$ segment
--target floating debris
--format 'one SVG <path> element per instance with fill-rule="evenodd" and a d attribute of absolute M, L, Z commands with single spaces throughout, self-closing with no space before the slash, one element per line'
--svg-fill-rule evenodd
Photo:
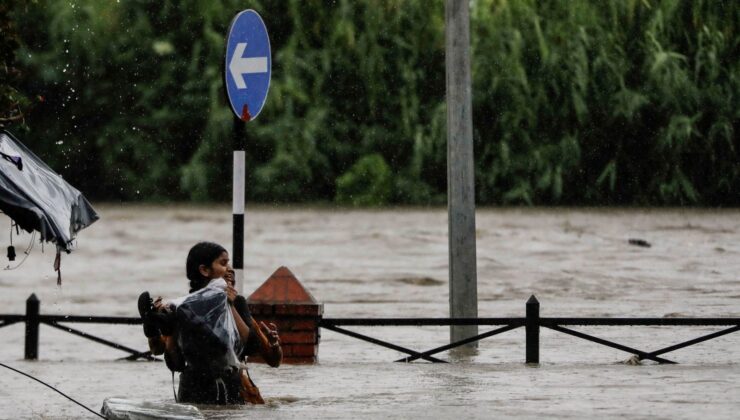
<path fill-rule="evenodd" d="M 628 241 L 630 245 L 632 245 L 649 248 L 651 247 L 651 244 L 645 240 L 641 239 L 631 238 Z"/>
<path fill-rule="evenodd" d="M 628 365 L 634 365 L 632 366 L 642 365 L 642 361 L 640 357 L 637 355 L 633 355 L 628 359 L 623 362 L 623 364 Z"/>
<path fill-rule="evenodd" d="M 119 398 L 108 398 L 104 400 L 101 412 L 107 419 L 118 420 L 145 420 L 166 419 L 189 420 L 202 420 L 204 417 L 197 408 L 191 405 L 157 402 L 136 401 Z"/>

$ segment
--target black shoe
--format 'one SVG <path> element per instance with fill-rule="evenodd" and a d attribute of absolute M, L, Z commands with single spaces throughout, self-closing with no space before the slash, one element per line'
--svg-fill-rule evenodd
<path fill-rule="evenodd" d="M 153 302 L 148 291 L 144 291 L 138 298 L 138 310 L 143 322 L 143 325 L 145 336 L 149 338 L 156 337 L 162 335 L 156 324 L 154 315 L 156 313 L 154 309 Z"/>

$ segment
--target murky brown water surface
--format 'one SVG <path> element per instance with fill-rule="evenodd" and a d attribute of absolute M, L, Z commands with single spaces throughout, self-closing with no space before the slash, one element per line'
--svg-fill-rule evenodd
<path fill-rule="evenodd" d="M 482 341 L 476 354 L 465 356 L 440 355 L 453 363 L 446 365 L 391 363 L 403 354 L 323 330 L 319 366 L 252 367 L 252 375 L 269 401 L 263 408 L 205 409 L 208 418 L 486 418 L 499 417 L 618 418 L 735 418 L 740 406 L 740 333 L 736 333 L 670 354 L 681 365 L 624 366 L 628 354 L 543 329 L 540 367 L 524 366 L 524 331 L 519 329 Z M 542 316 L 684 316 L 689 317 L 740 316 L 740 211 L 655 210 L 485 209 L 477 211 L 479 316 L 523 316 L 526 298 L 535 293 L 541 302 Z M 445 317 L 448 312 L 447 257 L 447 225 L 445 209 L 359 211 L 264 208 L 247 208 L 246 289 L 249 293 L 282 264 L 290 268 L 316 297 L 324 302 L 326 317 Z M 99 205 L 102 220 L 80 234 L 77 251 L 62 258 L 63 288 L 57 288 L 51 246 L 42 255 L 38 244 L 21 269 L 0 272 L 0 313 L 24 313 L 26 298 L 33 292 L 41 299 L 42 314 L 136 316 L 135 299 L 142 290 L 169 297 L 182 295 L 188 287 L 184 275 L 184 258 L 190 246 L 200 240 L 214 240 L 231 249 L 230 207 Z M 23 323 L 0 329 L 0 360 L 39 377 L 97 410 L 109 396 L 158 401 L 172 401 L 171 375 L 163 363 L 113 361 L 126 354 L 42 325 L 39 362 L 23 362 Z M 51 391 L 4 369 L 0 373 L 0 418 L 84 418 L 87 413 Z M 719 328 L 623 327 L 588 327 L 580 330 L 641 349 L 652 350 L 715 331 Z M 449 331 L 443 327 L 414 328 L 364 327 L 354 330 L 421 351 L 446 343 Z M 147 347 L 139 326 L 72 325 L 133 348 Z M 0 245 L 7 246 L 8 218 L 0 216 Z M 631 237 L 650 242 L 650 249 L 628 244 Z M 28 234 L 13 240 L 20 251 L 28 242 Z"/>

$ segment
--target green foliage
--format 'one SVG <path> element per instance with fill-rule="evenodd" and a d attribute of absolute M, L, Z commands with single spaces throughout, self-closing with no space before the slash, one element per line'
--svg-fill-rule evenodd
<path fill-rule="evenodd" d="M 736 2 L 692 1 L 611 0 L 602 2 L 518 1 L 491 0 L 478 2 L 473 12 L 473 62 L 478 194 L 481 201 L 538 204 L 740 204 L 740 159 L 737 153 L 738 101 L 740 66 L 738 58 L 740 10 Z"/>
<path fill-rule="evenodd" d="M 372 154 L 363 157 L 346 172 L 337 179 L 337 201 L 341 204 L 350 204 L 356 206 L 377 206 L 387 204 L 392 192 L 392 176 L 391 169 L 380 154 Z"/>
<path fill-rule="evenodd" d="M 479 0 L 471 3 L 471 21 L 476 198 L 479 204 L 679 204 L 740 205 L 738 134 L 740 78 L 740 3 L 732 1 L 632 0 Z M 230 199 L 232 118 L 222 90 L 224 37 L 233 14 L 246 6 L 237 0 L 131 1 L 122 2 L 37 0 L 0 5 L 0 56 L 12 74 L 0 67 L 0 91 L 0 119 L 16 101 L 26 110 L 37 95 L 46 99 L 26 115 L 22 139 L 68 179 L 95 199 L 220 201 Z M 273 53 L 273 79 L 266 107 L 238 141 L 247 149 L 247 199 L 265 202 L 335 201 L 348 204 L 371 205 L 391 203 L 438 204 L 446 202 L 446 142 L 444 2 L 425 0 L 265 0 L 249 3 L 267 20 Z"/>
<path fill-rule="evenodd" d="M 15 52 L 19 46 L 19 36 L 14 23 L 10 18 L 10 14 L 18 5 L 17 1 L 6 0 L 0 4 L 0 40 L 0 128 L 16 123 L 22 123 L 25 112 L 31 104 L 30 99 L 17 89 L 21 74 L 16 64 Z"/>

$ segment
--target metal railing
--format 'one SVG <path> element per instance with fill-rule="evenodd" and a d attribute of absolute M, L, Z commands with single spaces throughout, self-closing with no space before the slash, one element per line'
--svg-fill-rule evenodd
<path fill-rule="evenodd" d="M 525 327 L 525 363 L 540 363 L 540 328 L 546 328 L 629 353 L 641 360 L 646 359 L 662 363 L 677 363 L 660 356 L 674 351 L 735 332 L 740 331 L 740 318 L 735 317 L 717 318 L 606 318 L 584 317 L 540 317 L 540 303 L 533 295 L 526 303 L 526 317 L 480 318 L 319 318 L 319 327 L 407 354 L 395 362 L 410 362 L 421 359 L 434 363 L 448 363 L 433 355 L 507 332 L 521 327 Z M 26 315 L 0 315 L 0 328 L 25 321 L 25 359 L 38 359 L 39 327 L 43 324 L 116 349 L 129 353 L 125 360 L 136 360 L 140 358 L 156 361 L 161 361 L 148 351 L 139 351 L 111 341 L 65 325 L 69 323 L 139 325 L 143 322 L 137 317 L 40 315 L 40 302 L 34 293 L 26 300 Z M 644 351 L 568 328 L 572 326 L 707 326 L 727 327 L 718 331 L 652 351 Z M 393 326 L 447 326 L 451 325 L 473 325 L 498 327 L 481 334 L 424 351 L 418 351 L 349 330 L 341 327 L 366 326 L 388 327 Z"/>
<path fill-rule="evenodd" d="M 365 318 L 323 318 L 320 322 L 320 327 L 410 355 L 395 362 L 409 362 L 420 359 L 436 363 L 447 363 L 432 356 L 442 352 L 522 327 L 525 327 L 525 363 L 540 363 L 540 327 L 546 328 L 629 353 L 637 356 L 638 360 L 648 359 L 661 363 L 677 363 L 659 356 L 673 351 L 729 334 L 740 330 L 740 318 L 641 318 L 539 317 L 540 303 L 533 294 L 526 304 L 526 316 L 522 318 Z M 724 326 L 728 328 L 653 351 L 644 351 L 568 328 L 564 326 Z M 342 328 L 340 326 L 448 326 L 450 325 L 475 325 L 498 326 L 500 327 L 469 338 L 424 351 L 417 351 Z"/>
<path fill-rule="evenodd" d="M 140 358 L 156 361 L 162 360 L 151 355 L 151 351 L 139 351 L 71 327 L 63 324 L 70 323 L 83 323 L 133 325 L 142 324 L 140 317 L 85 316 L 57 315 L 40 315 L 40 300 L 33 294 L 26 300 L 26 315 L 6 315 L 0 314 L 0 328 L 20 322 L 25 322 L 25 346 L 24 357 L 28 360 L 34 360 L 38 358 L 39 336 L 39 326 L 43 324 L 116 349 L 129 353 L 125 360 L 136 360 Z"/>

